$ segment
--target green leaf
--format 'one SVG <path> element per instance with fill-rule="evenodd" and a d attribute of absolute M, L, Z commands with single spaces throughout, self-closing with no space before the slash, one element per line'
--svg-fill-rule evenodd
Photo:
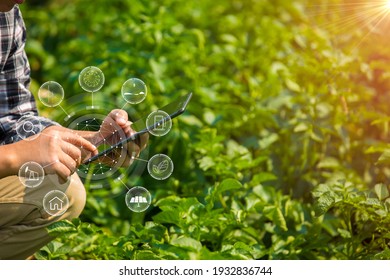
<path fill-rule="evenodd" d="M 324 168 L 333 169 L 340 168 L 340 164 L 338 160 L 336 158 L 332 157 L 326 157 L 321 160 L 320 161 L 317 166 L 319 168 Z"/>
<path fill-rule="evenodd" d="M 267 172 L 262 172 L 258 174 L 256 174 L 253 178 L 253 182 L 260 183 L 266 182 L 269 181 L 273 181 L 278 179 L 274 174 Z"/>
<path fill-rule="evenodd" d="M 288 78 L 286 78 L 285 81 L 286 87 L 290 90 L 295 92 L 299 92 L 301 91 L 301 87 L 295 82 L 292 80 Z"/>
<path fill-rule="evenodd" d="M 282 212 L 280 208 L 276 207 L 274 210 L 273 217 L 273 222 L 278 226 L 284 231 L 286 231 L 288 230 L 286 222 Z"/>
<path fill-rule="evenodd" d="M 71 222 L 67 220 L 62 220 L 57 222 L 56 222 L 48 226 L 47 229 L 49 234 L 60 233 L 76 232 L 76 229 L 72 222 Z"/>
<path fill-rule="evenodd" d="M 192 238 L 185 236 L 180 236 L 180 237 L 172 239 L 170 243 L 173 245 L 184 248 L 189 249 L 193 251 L 199 252 L 201 250 L 202 246 L 201 242 Z"/>
<path fill-rule="evenodd" d="M 319 185 L 314 189 L 312 193 L 315 198 L 317 198 L 321 196 L 325 193 L 327 192 L 331 192 L 331 188 L 326 184 L 321 184 Z"/>
<path fill-rule="evenodd" d="M 215 162 L 214 161 L 211 157 L 205 156 L 206 157 L 202 157 L 198 162 L 199 162 L 199 166 L 202 170 L 206 171 L 212 167 L 215 166 Z"/>
<path fill-rule="evenodd" d="M 152 251 L 150 250 L 139 250 L 134 253 L 133 258 L 135 260 L 161 260 L 161 258 Z"/>
<path fill-rule="evenodd" d="M 384 200 L 389 197 L 389 191 L 387 186 L 383 184 L 376 184 L 374 188 L 376 194 L 379 199 L 380 200 Z"/>
<path fill-rule="evenodd" d="M 374 259 L 379 260 L 390 260 L 390 250 L 389 248 L 385 248 L 384 250 L 379 253 L 377 253 L 374 257 Z"/>
<path fill-rule="evenodd" d="M 179 212 L 175 210 L 164 210 L 164 211 L 159 213 L 152 217 L 155 222 L 163 223 L 166 223 L 175 224 L 180 226 L 180 221 Z"/>
<path fill-rule="evenodd" d="M 376 163 L 377 164 L 390 164 L 390 149 L 386 149 L 381 155 Z"/>
<path fill-rule="evenodd" d="M 242 185 L 238 180 L 229 178 L 230 179 L 226 179 L 219 184 L 216 189 L 217 193 L 221 193 L 230 190 L 238 189 L 242 188 Z"/>
<path fill-rule="evenodd" d="M 335 198 L 333 193 L 331 192 L 325 192 L 320 196 L 314 206 L 314 208 L 316 216 L 320 216 L 324 214 L 333 206 L 335 202 Z"/>
<path fill-rule="evenodd" d="M 351 233 L 348 231 L 344 229 L 339 228 L 336 230 L 340 233 L 341 237 L 346 238 L 351 238 Z"/>

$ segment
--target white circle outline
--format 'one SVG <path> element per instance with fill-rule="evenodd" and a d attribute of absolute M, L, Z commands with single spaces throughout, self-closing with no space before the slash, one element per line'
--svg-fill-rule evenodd
<path fill-rule="evenodd" d="M 127 103 L 132 104 L 138 104 L 145 100 L 148 93 L 146 84 L 141 80 L 137 78 L 131 78 L 127 80 L 126 80 L 123 84 L 121 88 L 121 94 L 123 98 Z M 140 82 L 141 82 L 145 89 L 145 92 L 143 98 L 138 101 L 134 102 L 133 101 L 129 101 L 124 95 L 124 90 L 125 84 L 132 80 L 136 80 Z"/>
<path fill-rule="evenodd" d="M 151 203 L 151 195 L 149 191 L 145 188 L 140 186 L 137 186 L 132 188 L 126 193 L 125 198 L 125 202 L 127 207 L 132 211 L 138 213 L 146 211 L 149 207 Z M 135 209 L 131 206 L 128 197 L 132 194 L 130 193 L 135 191 L 139 189 L 144 192 L 147 196 L 146 201 L 147 201 L 147 205 L 146 207 L 142 207 L 141 210 L 137 210 Z"/>
<path fill-rule="evenodd" d="M 53 190 L 49 192 L 44 196 L 42 203 L 44 209 L 46 213 L 47 213 L 52 216 L 60 216 L 62 215 L 68 210 L 69 206 L 69 200 L 67 196 L 64 192 L 57 190 Z M 53 214 L 49 211 L 48 212 L 47 208 L 45 204 L 45 201 L 50 194 L 52 194 L 53 193 L 59 193 L 59 195 L 63 195 L 65 201 L 66 206 L 63 210 L 57 213 Z"/>
<path fill-rule="evenodd" d="M 43 182 L 44 178 L 44 170 L 42 166 L 38 163 L 33 161 L 31 161 L 24 163 L 19 169 L 19 170 L 18 174 L 19 180 L 25 187 L 30 188 L 35 188 L 37 187 Z M 24 176 L 22 176 L 23 170 L 24 169 L 29 167 L 29 165 L 33 165 L 39 168 L 40 170 L 40 172 L 42 176 L 38 176 L 42 179 L 37 180 L 37 183 L 33 185 L 29 185 L 24 181 L 20 178 L 27 178 Z M 26 181 L 28 181 L 27 179 Z"/>
<path fill-rule="evenodd" d="M 81 88 L 87 92 L 94 93 L 100 90 L 103 86 L 105 82 L 105 76 L 102 70 L 99 68 L 95 66 L 87 66 L 81 71 L 78 77 L 78 81 Z M 102 79 L 102 80 L 99 86 L 93 89 L 94 90 L 87 89 L 82 85 L 84 84 L 81 80 L 82 75 L 90 69 L 92 69 L 91 68 L 96 71 L 101 75 Z"/>
<path fill-rule="evenodd" d="M 151 177 L 152 177 L 157 180 L 164 180 L 170 177 L 172 174 L 174 170 L 174 165 L 172 159 L 168 156 L 164 154 L 156 154 L 151 158 L 149 159 L 147 167 L 149 173 Z M 154 158 L 158 157 L 162 157 L 161 156 L 168 160 L 171 166 L 169 174 L 163 177 L 161 177 L 155 176 L 155 175 L 151 169 L 151 162 L 152 162 Z"/>
<path fill-rule="evenodd" d="M 41 124 L 40 120 L 38 118 L 34 118 L 35 116 L 28 117 L 30 118 L 19 120 L 16 124 L 16 132 L 19 138 L 23 140 L 30 141 L 34 140 L 35 139 L 39 136 L 42 131 Z M 24 130 L 24 126 L 26 122 L 29 122 L 33 124 L 34 127 L 32 131 L 31 130 L 27 132 L 27 131 Z M 21 129 L 25 132 L 29 133 L 30 132 L 34 132 L 34 134 L 32 135 L 25 135 L 20 131 Z M 38 127 L 38 131 L 36 133 L 34 130 L 35 127 Z M 32 122 L 37 122 L 37 124 L 35 124 Z"/>
<path fill-rule="evenodd" d="M 156 133 L 155 130 L 156 128 L 149 130 L 149 134 L 150 133 L 155 136 L 159 137 L 164 136 L 169 133 L 172 127 L 172 120 L 169 114 L 162 110 L 156 110 L 158 111 L 154 111 L 149 114 L 146 120 L 146 127 L 147 127 L 151 126 L 147 123 L 149 123 L 149 119 L 153 116 L 152 115 L 157 113 L 158 112 L 163 113 L 161 114 L 165 116 L 163 117 L 168 117 L 168 121 L 165 122 L 168 123 L 169 128 L 161 134 Z"/>
<path fill-rule="evenodd" d="M 44 83 L 43 83 L 40 87 L 38 91 L 38 97 L 42 104 L 43 104 L 48 107 L 55 107 L 59 105 L 63 100 L 65 95 L 64 93 L 64 89 L 63 89 L 62 85 L 55 81 L 48 81 Z M 60 88 L 61 92 L 60 91 L 61 95 L 60 101 L 55 102 L 57 103 L 51 104 L 47 103 L 47 102 L 42 100 L 41 94 L 40 94 L 42 87 L 43 87 L 47 84 L 54 84 Z M 51 90 L 45 89 L 49 91 Z"/>

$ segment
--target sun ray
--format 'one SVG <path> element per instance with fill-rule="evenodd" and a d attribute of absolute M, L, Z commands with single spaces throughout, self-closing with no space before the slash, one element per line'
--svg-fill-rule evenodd
<path fill-rule="evenodd" d="M 384 33 L 389 23 L 390 4 L 390 0 L 372 1 L 364 0 L 366 1 L 357 1 L 346 3 L 336 3 L 308 4 L 306 7 L 306 17 L 318 27 L 327 30 L 333 35 L 344 34 L 351 34 L 355 33 L 359 41 L 354 45 L 353 50 L 360 46 L 364 40 L 366 40 L 371 34 L 383 32 Z M 360 37 L 358 32 L 364 32 Z"/>

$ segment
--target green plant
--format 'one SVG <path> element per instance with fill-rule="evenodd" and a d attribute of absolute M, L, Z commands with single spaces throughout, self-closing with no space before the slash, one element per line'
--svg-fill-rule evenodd
<path fill-rule="evenodd" d="M 130 77 L 138 77 L 145 81 L 150 90 L 145 101 L 130 109 L 139 112 L 148 112 L 189 91 L 195 93 L 186 114 L 174 120 L 172 130 L 162 138 L 149 138 L 149 153 L 168 153 L 175 165 L 175 171 L 169 179 L 159 182 L 146 175 L 125 181 L 129 185 L 138 184 L 147 186 L 153 197 L 151 209 L 143 213 L 132 213 L 126 208 L 120 190 L 123 186 L 108 178 L 117 196 L 102 198 L 89 190 L 86 208 L 79 220 L 54 224 L 48 230 L 58 238 L 36 254 L 40 258 L 65 259 L 357 259 L 389 259 L 388 206 L 386 186 L 390 184 L 389 153 L 389 63 L 390 53 L 379 25 L 375 35 L 358 22 L 348 25 L 349 30 L 338 28 L 344 18 L 358 14 L 356 9 L 331 10 L 346 2 L 341 0 L 319 1 L 294 0 L 258 1 L 181 1 L 177 0 L 151 1 L 130 0 L 96 1 L 75 0 L 50 2 L 38 7 L 23 7 L 29 34 L 27 49 L 32 67 L 32 89 L 35 95 L 40 84 L 48 80 L 61 81 L 69 98 L 82 92 L 77 82 L 78 73 L 87 65 L 99 66 L 107 78 L 101 93 L 96 95 L 96 104 L 105 105 L 108 98 L 121 107 L 120 90 L 122 83 Z M 53 116 L 55 111 L 38 104 L 43 115 Z M 370 38 L 379 42 L 375 44 L 361 39 Z M 165 169 L 162 163 L 155 171 Z"/>

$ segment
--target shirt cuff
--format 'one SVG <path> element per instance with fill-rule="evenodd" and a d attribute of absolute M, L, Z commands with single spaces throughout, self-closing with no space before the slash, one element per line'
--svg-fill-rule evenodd
<path fill-rule="evenodd" d="M 5 144 L 9 144 L 17 142 L 36 135 L 41 132 L 46 128 L 54 125 L 57 126 L 61 126 L 58 123 L 47 118 L 35 115 L 22 115 L 18 120 L 13 120 L 14 122 L 11 128 L 6 135 L 2 140 L 0 144 L 4 145 Z"/>

